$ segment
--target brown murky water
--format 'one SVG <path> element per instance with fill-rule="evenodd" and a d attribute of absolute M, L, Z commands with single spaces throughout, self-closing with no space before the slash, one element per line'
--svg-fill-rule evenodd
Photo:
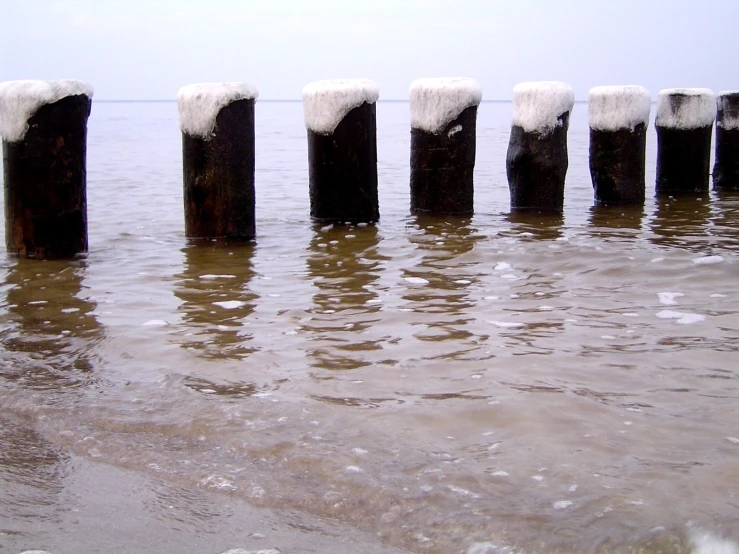
<path fill-rule="evenodd" d="M 167 551 L 166 540 L 184 536 L 194 552 L 212 552 L 252 540 L 228 516 L 252 506 L 291 511 L 263 525 L 305 530 L 302 543 L 275 529 L 275 543 L 257 542 L 254 549 L 281 545 L 284 552 L 318 551 L 328 543 L 345 552 L 380 552 L 380 544 L 416 552 L 738 552 L 739 518 L 739 194 L 648 200 L 644 209 L 594 209 L 587 165 L 587 105 L 577 103 L 572 120 L 566 206 L 563 218 L 509 215 L 504 165 L 511 105 L 483 103 L 479 114 L 475 217 L 466 219 L 428 219 L 408 216 L 408 108 L 403 102 L 377 105 L 381 223 L 376 226 L 315 226 L 308 219 L 306 144 L 300 103 L 257 104 L 257 242 L 251 246 L 187 242 L 183 235 L 179 137 L 174 103 L 94 104 L 90 124 L 88 174 L 90 254 L 75 261 L 43 262 L 3 258 L 0 282 L 0 552 L 45 547 L 55 552 L 92 551 L 91 543 L 65 532 L 73 506 L 85 505 L 74 521 L 88 529 L 94 519 L 124 551 Z M 138 506 L 123 533 L 114 510 L 93 509 L 117 484 L 136 492 L 120 506 Z M 654 190 L 654 129 L 650 129 L 648 195 Z M 301 518 L 335 527 L 325 533 L 304 522 Z"/>

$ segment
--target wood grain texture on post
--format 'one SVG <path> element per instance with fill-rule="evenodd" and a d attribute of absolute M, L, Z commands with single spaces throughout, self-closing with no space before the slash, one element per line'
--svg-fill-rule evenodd
<path fill-rule="evenodd" d="M 655 124 L 658 142 L 656 180 L 656 193 L 685 193 L 706 192 L 709 188 L 710 162 L 712 129 L 716 114 L 716 100 L 712 91 L 704 88 L 680 88 L 659 91 Z"/>
<path fill-rule="evenodd" d="M 477 109 L 482 97 L 480 85 L 474 80 L 466 78 L 418 79 L 411 84 L 410 95 L 411 128 L 410 183 L 410 212 L 416 214 L 449 215 L 453 214 L 470 215 L 474 210 L 474 186 L 473 179 L 476 150 L 476 129 Z"/>
<path fill-rule="evenodd" d="M 717 98 L 716 142 L 715 153 L 715 161 L 713 171 L 714 190 L 739 190 L 739 91 L 720 92 Z"/>
<path fill-rule="evenodd" d="M 563 211 L 565 179 L 568 167 L 567 137 L 570 113 L 574 104 L 574 92 L 571 86 L 558 82 L 533 82 L 517 84 L 513 91 L 513 109 L 512 126 L 506 161 L 506 168 L 511 198 L 511 210 L 532 210 L 546 212 L 559 212 Z"/>
<path fill-rule="evenodd" d="M 0 134 L 3 144 L 6 246 L 8 252 L 22 256 L 42 258 L 64 258 L 88 251 L 87 221 L 86 172 L 87 122 L 91 109 L 92 87 L 79 81 L 62 80 L 58 81 L 11 81 L 0 84 Z"/>
<path fill-rule="evenodd" d="M 651 103 L 650 94 L 646 88 L 639 86 L 603 86 L 594 88 L 589 91 L 589 121 L 590 133 L 589 164 L 596 205 L 605 205 L 643 204 L 645 200 L 646 131 L 648 125 Z"/>
<path fill-rule="evenodd" d="M 379 219 L 379 208 L 377 182 L 376 105 L 379 94 L 377 86 L 373 81 L 365 79 L 338 79 L 313 82 L 303 88 L 303 103 L 308 145 L 311 216 L 314 220 L 325 222 L 374 223 Z"/>
<path fill-rule="evenodd" d="M 255 147 L 254 110 L 258 92 L 254 87 L 241 83 L 204 83 L 185 86 L 177 94 L 183 149 L 183 171 L 185 226 L 186 236 L 192 238 L 225 238 L 237 240 L 252 240 L 256 235 L 255 212 Z"/>

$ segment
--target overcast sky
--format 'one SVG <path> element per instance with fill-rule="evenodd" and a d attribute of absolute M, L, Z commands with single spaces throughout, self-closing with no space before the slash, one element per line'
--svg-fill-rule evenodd
<path fill-rule="evenodd" d="M 716 91 L 739 88 L 739 0 L 198 0 L 0 0 L 0 80 L 76 78 L 94 85 L 96 99 L 173 99 L 181 85 L 199 82 L 242 81 L 257 86 L 262 99 L 300 99 L 302 86 L 313 80 L 343 77 L 367 77 L 379 83 L 381 99 L 407 99 L 410 81 L 420 77 L 467 76 L 479 80 L 485 99 L 510 99 L 512 87 L 518 82 L 536 80 L 562 80 L 574 86 L 578 100 L 586 100 L 589 87 L 613 84 L 639 84 L 647 87 L 655 98 L 659 89 L 675 87 L 708 87 Z"/>

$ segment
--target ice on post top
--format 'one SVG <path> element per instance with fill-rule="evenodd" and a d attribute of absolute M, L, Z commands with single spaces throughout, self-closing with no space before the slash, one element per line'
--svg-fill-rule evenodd
<path fill-rule="evenodd" d="M 649 120 L 651 101 L 650 93 L 645 87 L 632 85 L 624 86 L 601 86 L 593 88 L 589 91 L 589 125 L 591 129 L 602 131 L 614 131 L 624 129 L 634 130 L 636 126 L 642 123 L 646 126 Z"/>
<path fill-rule="evenodd" d="M 375 103 L 379 97 L 379 90 L 375 82 L 367 79 L 334 79 L 313 82 L 305 86 L 302 92 L 305 124 L 307 129 L 317 134 L 330 135 L 349 112 L 365 103 Z"/>
<path fill-rule="evenodd" d="M 238 100 L 255 100 L 259 97 L 256 87 L 243 83 L 227 82 L 225 83 L 200 83 L 188 85 L 179 89 L 177 96 L 180 128 L 182 132 L 194 137 L 208 139 L 212 137 L 215 127 L 218 114 L 222 108 Z"/>
<path fill-rule="evenodd" d="M 739 91 L 721 91 L 717 97 L 717 106 L 720 114 L 720 118 L 717 122 L 717 126 L 725 130 L 735 130 L 739 129 Z"/>
<path fill-rule="evenodd" d="M 661 90 L 658 95 L 657 110 L 655 125 L 661 127 L 686 130 L 695 129 L 711 126 L 716 116 L 716 100 L 713 92 L 706 88 L 677 88 Z"/>
<path fill-rule="evenodd" d="M 516 85 L 513 90 L 513 113 L 512 122 L 514 126 L 519 126 L 527 132 L 542 134 L 548 133 L 556 127 L 563 125 L 559 119 L 562 115 L 572 110 L 574 103 L 574 91 L 572 87 L 564 82 L 527 82 Z"/>
<path fill-rule="evenodd" d="M 23 139 L 28 129 L 28 121 L 42 106 L 53 103 L 70 96 L 84 95 L 91 99 L 93 95 L 93 88 L 88 84 L 74 80 L 43 81 L 39 80 L 19 80 L 0 83 L 0 137 L 7 142 L 16 142 Z"/>
<path fill-rule="evenodd" d="M 457 118 L 464 110 L 470 107 L 479 105 L 482 98 L 482 91 L 478 82 L 469 78 L 427 78 L 413 81 L 410 87 L 410 98 L 411 126 L 433 134 L 438 134 L 451 122 Z"/>

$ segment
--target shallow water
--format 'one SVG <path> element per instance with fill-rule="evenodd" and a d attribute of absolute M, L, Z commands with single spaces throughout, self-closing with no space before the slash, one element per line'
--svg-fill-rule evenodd
<path fill-rule="evenodd" d="M 0 546 L 21 551 L 49 531 L 40 529 L 66 509 L 71 479 L 65 458 L 110 465 L 176 488 L 190 508 L 217 522 L 221 516 L 198 492 L 213 491 L 226 507 L 234 501 L 332 519 L 380 536 L 384 543 L 416 552 L 682 552 L 739 540 L 739 269 L 739 195 L 649 199 L 643 209 L 594 209 L 587 162 L 587 105 L 576 104 L 569 135 L 570 162 L 563 217 L 510 215 L 504 167 L 511 105 L 486 102 L 479 110 L 474 218 L 417 218 L 408 215 L 408 104 L 378 103 L 378 152 L 381 222 L 376 226 L 319 226 L 309 222 L 306 145 L 301 103 L 257 103 L 257 241 L 250 245 L 187 242 L 183 232 L 180 142 L 174 103 L 95 103 L 89 125 L 88 178 L 90 254 L 73 261 L 0 260 L 0 402 L 7 417 L 0 424 L 4 454 L 0 456 Z M 653 193 L 655 155 L 653 127 L 648 144 L 648 197 Z"/>

